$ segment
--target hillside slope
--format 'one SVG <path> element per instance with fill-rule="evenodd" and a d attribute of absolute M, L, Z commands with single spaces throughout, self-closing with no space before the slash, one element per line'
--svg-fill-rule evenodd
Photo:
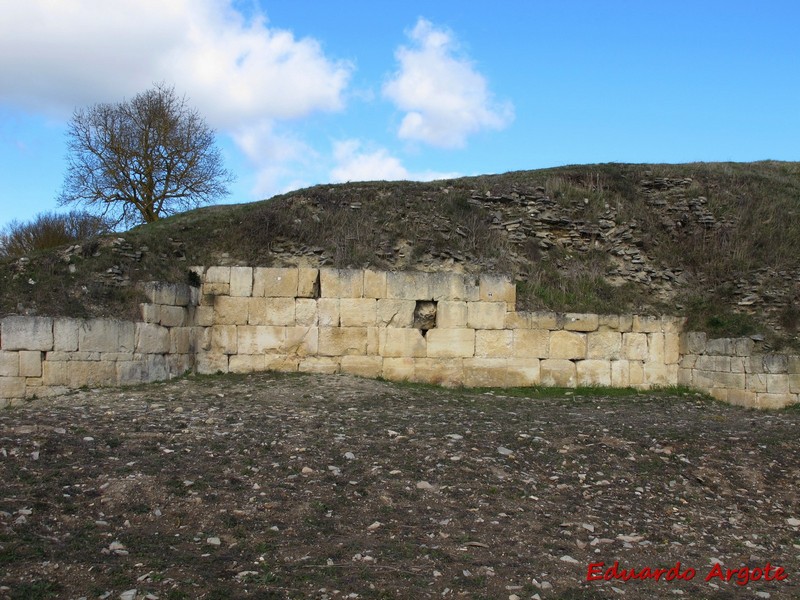
<path fill-rule="evenodd" d="M 761 162 L 670 165 L 603 164 L 507 173 L 425 183 L 377 182 L 317 186 L 254 203 L 203 208 L 98 240 L 0 263 L 0 314 L 21 313 L 136 316 L 139 294 L 135 282 L 154 279 L 186 281 L 190 264 L 294 265 L 500 272 L 517 278 L 521 308 L 603 312 L 634 311 L 690 315 L 691 326 L 720 334 L 765 333 L 773 345 L 797 344 L 800 310 L 800 163 Z"/>

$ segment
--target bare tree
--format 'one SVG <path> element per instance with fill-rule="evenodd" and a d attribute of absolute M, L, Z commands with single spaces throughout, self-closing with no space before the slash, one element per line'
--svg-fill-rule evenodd
<path fill-rule="evenodd" d="M 75 111 L 68 128 L 68 168 L 63 189 L 59 198 L 59 204 L 79 203 L 109 218 L 116 224 L 133 225 L 143 222 L 153 222 L 161 217 L 209 203 L 227 194 L 232 175 L 223 167 L 221 156 L 214 144 L 214 133 L 197 111 L 187 105 L 185 97 L 178 97 L 173 88 L 161 84 L 118 104 L 99 104 Z"/>

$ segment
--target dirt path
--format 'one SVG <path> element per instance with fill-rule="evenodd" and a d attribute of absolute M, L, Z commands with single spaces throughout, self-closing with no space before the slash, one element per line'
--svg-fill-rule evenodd
<path fill-rule="evenodd" d="M 392 384 L 340 376 L 267 375 L 192 379 L 127 389 L 85 391 L 0 412 L 0 598 L 489 598 L 493 599 L 800 598 L 800 411 L 756 412 L 723 405 L 692 394 L 582 395 L 562 391 L 519 397 L 508 391 L 467 391 Z M 602 580 L 616 560 L 619 572 L 664 569 L 658 580 Z M 680 563 L 681 580 L 668 570 Z"/>

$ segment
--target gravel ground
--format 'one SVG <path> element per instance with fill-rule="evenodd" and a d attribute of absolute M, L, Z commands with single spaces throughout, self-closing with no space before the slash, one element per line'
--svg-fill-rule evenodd
<path fill-rule="evenodd" d="M 637 392 L 541 390 L 452 390 L 336 376 L 270 374 L 195 378 L 126 389 L 85 390 L 0 412 L 0 598 L 192 598 L 482 598 L 501 599 L 800 598 L 800 472 L 799 411 L 758 412 L 717 403 L 705 397 L 681 391 Z"/>

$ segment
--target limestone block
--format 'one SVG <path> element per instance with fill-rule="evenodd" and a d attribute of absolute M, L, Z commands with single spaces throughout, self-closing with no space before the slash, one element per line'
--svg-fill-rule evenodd
<path fill-rule="evenodd" d="M 84 322 L 79 329 L 78 335 L 79 339 L 79 350 L 86 352 L 129 352 L 134 350 L 135 344 L 135 323 L 108 319 L 92 319 Z"/>
<path fill-rule="evenodd" d="M 265 325 L 292 326 L 296 324 L 296 302 L 295 298 L 283 297 L 254 297 L 247 300 L 247 323 L 251 325 Z M 236 321 L 240 324 L 244 321 Z"/>
<path fill-rule="evenodd" d="M 430 273 L 429 282 L 429 289 L 432 299 L 436 301 L 442 301 L 467 300 L 467 291 L 464 276 L 457 273 L 440 272 Z"/>
<path fill-rule="evenodd" d="M 230 295 L 236 297 L 248 297 L 252 295 L 253 289 L 253 267 L 231 267 L 230 274 Z"/>
<path fill-rule="evenodd" d="M 680 360 L 680 334 L 676 333 L 664 333 L 664 355 L 663 359 L 666 364 L 677 364 Z"/>
<path fill-rule="evenodd" d="M 171 341 L 169 329 L 150 323 L 137 323 L 135 337 L 135 351 L 139 353 L 146 354 L 153 353 L 158 354 L 169 353 Z"/>
<path fill-rule="evenodd" d="M 650 333 L 662 332 L 662 321 L 660 317 L 638 315 L 634 315 L 632 329 L 633 332 Z"/>
<path fill-rule="evenodd" d="M 535 358 L 511 358 L 506 360 L 507 366 L 506 386 L 515 387 L 524 387 L 538 385 L 540 382 L 540 360 Z"/>
<path fill-rule="evenodd" d="M 188 311 L 185 307 L 175 306 L 161 306 L 160 313 L 160 325 L 167 327 L 180 327 L 185 326 L 188 322 Z"/>
<path fill-rule="evenodd" d="M 377 300 L 368 298 L 342 298 L 340 301 L 340 325 L 343 327 L 364 327 L 376 325 L 377 319 Z"/>
<path fill-rule="evenodd" d="M 651 362 L 665 364 L 665 339 L 663 333 L 647 333 L 648 342 L 647 344 L 648 348 L 647 361 Z"/>
<path fill-rule="evenodd" d="M 505 302 L 509 307 L 514 307 L 516 303 L 516 284 L 508 278 L 504 276 L 488 274 L 481 274 L 479 280 L 479 297 L 482 302 Z"/>
<path fill-rule="evenodd" d="M 559 320 L 557 313 L 546 311 L 538 311 L 530 313 L 530 327 L 533 329 L 555 330 L 559 328 L 558 322 Z"/>
<path fill-rule="evenodd" d="M 211 351 L 215 354 L 237 354 L 237 327 L 233 325 L 216 325 L 211 328 Z M 227 368 L 227 359 L 226 361 L 226 370 Z"/>
<path fill-rule="evenodd" d="M 622 334 L 614 331 L 607 330 L 605 331 L 593 331 L 587 335 L 587 359 L 619 360 L 622 355 Z"/>
<path fill-rule="evenodd" d="M 25 377 L 42 377 L 42 351 L 34 351 L 24 350 L 19 352 L 19 375 Z"/>
<path fill-rule="evenodd" d="M 633 387 L 639 387 L 644 384 L 645 379 L 644 368 L 644 363 L 637 361 L 629 361 L 629 384 Z"/>
<path fill-rule="evenodd" d="M 359 298 L 363 297 L 364 289 L 364 274 L 362 270 L 348 269 L 331 269 L 320 269 L 320 296 L 330 298 Z"/>
<path fill-rule="evenodd" d="M 545 358 L 549 357 L 550 331 L 545 329 L 529 329 L 519 330 L 513 331 L 513 356 L 517 358 Z"/>
<path fill-rule="evenodd" d="M 135 352 L 125 352 L 123 353 L 99 353 L 99 361 L 108 361 L 112 362 L 134 360 Z"/>
<path fill-rule="evenodd" d="M 678 334 L 682 333 L 685 325 L 686 319 L 685 317 L 678 317 L 665 315 L 661 317 L 662 325 L 662 331 L 666 334 Z"/>
<path fill-rule="evenodd" d="M 790 393 L 796 393 L 794 394 L 800 393 L 800 373 L 791 373 L 787 375 L 789 390 Z"/>
<path fill-rule="evenodd" d="M 718 338 L 718 339 L 707 340 L 705 353 L 706 351 L 707 354 L 728 356 L 735 355 L 735 343 L 733 339 L 727 338 Z"/>
<path fill-rule="evenodd" d="M 513 353 L 513 340 L 514 332 L 510 330 L 480 330 L 475 332 L 475 356 L 489 358 L 504 358 L 511 357 Z"/>
<path fill-rule="evenodd" d="M 368 336 L 366 327 L 319 327 L 319 355 L 324 356 L 367 355 L 367 350 Z"/>
<path fill-rule="evenodd" d="M 764 372 L 772 374 L 787 373 L 788 371 L 788 356 L 781 354 L 765 354 L 763 357 Z"/>
<path fill-rule="evenodd" d="M 390 381 L 409 381 L 414 380 L 415 372 L 415 359 L 410 357 L 385 357 L 383 360 L 383 370 L 382 377 Z"/>
<path fill-rule="evenodd" d="M 741 373 L 745 373 L 745 357 L 730 357 L 730 368 L 731 372 Z"/>
<path fill-rule="evenodd" d="M 683 368 L 679 366 L 678 377 L 678 385 L 686 387 L 692 387 L 692 376 L 693 372 L 692 369 L 687 368 Z"/>
<path fill-rule="evenodd" d="M 474 329 L 503 329 L 505 326 L 506 302 L 467 302 L 467 326 Z"/>
<path fill-rule="evenodd" d="M 42 365 L 42 376 L 44 385 L 49 386 L 64 386 L 68 384 L 67 362 L 61 361 L 55 361 L 45 360 Z"/>
<path fill-rule="evenodd" d="M 736 356 L 740 356 L 744 357 L 749 356 L 753 353 L 755 344 L 753 340 L 749 338 L 735 338 L 734 341 L 734 348 Z"/>
<path fill-rule="evenodd" d="M 340 298 L 321 298 L 317 300 L 318 316 L 318 322 L 321 327 L 338 327 L 340 324 Z"/>
<path fill-rule="evenodd" d="M 464 371 L 462 359 L 456 358 L 445 359 L 423 358 L 414 358 L 413 381 L 424 383 L 454 387 L 464 385 Z M 399 360 L 397 359 L 385 359 L 388 360 Z"/>
<path fill-rule="evenodd" d="M 295 321 L 298 326 L 317 326 L 318 322 L 317 301 L 309 298 L 298 298 L 295 303 Z"/>
<path fill-rule="evenodd" d="M 160 323 L 161 315 L 161 305 L 145 303 L 140 303 L 140 312 L 142 316 L 142 321 L 149 323 Z M 75 340 L 77 345 L 77 327 L 75 333 Z M 54 321 L 54 338 L 56 337 L 55 330 L 56 324 Z M 54 345 L 58 342 L 54 341 Z"/>
<path fill-rule="evenodd" d="M 531 329 L 531 313 L 527 312 L 518 312 L 512 311 L 510 312 L 506 312 L 505 319 L 505 324 L 504 328 L 512 330 L 521 329 Z"/>
<path fill-rule="evenodd" d="M 326 357 L 307 357 L 299 361 L 298 370 L 301 372 L 327 374 L 334 374 L 339 372 L 340 364 L 340 358 Z"/>
<path fill-rule="evenodd" d="M 647 335 L 643 333 L 623 333 L 623 356 L 629 360 L 646 360 L 648 353 Z"/>
<path fill-rule="evenodd" d="M 237 355 L 232 355 L 229 360 L 229 372 L 234 373 L 245 373 L 262 372 L 266 370 L 266 358 L 264 354 L 241 354 Z"/>
<path fill-rule="evenodd" d="M 764 373 L 764 356 L 760 354 L 755 354 L 745 358 L 745 373 Z"/>
<path fill-rule="evenodd" d="M 199 288 L 182 283 L 177 284 L 173 284 L 175 287 L 176 296 L 175 301 L 175 305 L 184 307 L 197 304 L 199 299 Z"/>
<path fill-rule="evenodd" d="M 195 328 L 195 334 L 196 346 L 198 351 L 210 351 L 212 346 L 212 327 L 204 327 L 202 328 Z"/>
<path fill-rule="evenodd" d="M 265 357 L 265 367 L 268 371 L 291 372 L 298 372 L 300 359 L 297 357 L 289 357 L 282 355 L 275 355 L 267 354 Z"/>
<path fill-rule="evenodd" d="M 800 374 L 800 355 L 791 355 L 787 357 L 787 372 L 791 374 Z"/>
<path fill-rule="evenodd" d="M 78 350 L 78 330 L 83 321 L 81 319 L 65 318 L 57 318 L 53 320 L 53 331 L 54 341 L 53 350 L 70 352 Z"/>
<path fill-rule="evenodd" d="M 662 362 L 646 362 L 644 365 L 644 383 L 651 387 L 654 386 L 672 386 L 677 385 L 677 364 L 673 365 L 667 365 Z"/>
<path fill-rule="evenodd" d="M 204 283 L 217 283 L 230 284 L 230 267 L 222 266 L 212 266 L 207 269 L 204 275 L 203 280 Z"/>
<path fill-rule="evenodd" d="M 728 402 L 728 389 L 724 388 L 712 388 L 707 391 L 712 397 L 721 402 Z"/>
<path fill-rule="evenodd" d="M 13 316 L 7 316 L 0 321 L 0 342 L 3 350 L 35 350 L 48 351 L 53 349 L 53 319 L 45 317 Z"/>
<path fill-rule="evenodd" d="M 86 386 L 97 387 L 106 385 L 112 385 L 117 382 L 116 367 L 116 363 L 112 362 L 86 361 L 72 361 L 67 364 L 68 387 L 73 388 L 78 388 Z"/>
<path fill-rule="evenodd" d="M 427 357 L 427 342 L 426 337 L 423 337 L 419 329 L 408 328 L 387 328 L 382 332 L 386 339 L 381 343 L 380 354 L 384 357 Z M 435 329 L 428 332 L 428 336 L 433 331 L 438 331 Z"/>
<path fill-rule="evenodd" d="M 567 313 L 564 318 L 564 329 L 568 331 L 593 332 L 597 330 L 599 325 L 599 315 L 593 314 Z"/>
<path fill-rule="evenodd" d="M 435 328 L 428 331 L 425 340 L 427 343 L 427 356 L 431 358 L 443 358 L 472 357 L 475 353 L 475 330 L 471 329 L 445 329 Z"/>
<path fill-rule="evenodd" d="M 186 354 L 174 354 L 165 356 L 167 369 L 167 378 L 170 379 L 181 376 L 193 369 L 193 356 Z"/>
<path fill-rule="evenodd" d="M 209 327 L 215 323 L 213 323 L 214 315 L 214 311 L 213 306 L 199 306 L 195 308 L 194 317 L 195 325 L 205 327 Z"/>
<path fill-rule="evenodd" d="M 619 388 L 624 388 L 630 386 L 630 363 L 626 360 L 612 360 L 610 364 L 611 366 L 611 386 Z M 691 373 L 689 370 L 689 377 L 691 377 Z"/>
<path fill-rule="evenodd" d="M 250 304 L 253 300 L 249 298 L 242 297 L 220 296 L 216 296 L 213 301 L 214 311 L 214 325 L 223 325 L 247 324 Z"/>
<path fill-rule="evenodd" d="M 432 299 L 430 287 L 430 274 L 423 272 L 402 271 L 387 273 L 387 289 L 386 294 L 388 298 L 418 300 L 428 300 Z"/>
<path fill-rule="evenodd" d="M 755 407 L 762 409 L 781 409 L 791 404 L 796 403 L 796 399 L 790 394 L 782 394 L 758 393 L 756 400 Z"/>
<path fill-rule="evenodd" d="M 172 354 L 190 354 L 193 350 L 193 329 L 189 327 L 176 327 L 169 330 L 170 340 L 170 348 L 169 352 Z"/>
<path fill-rule="evenodd" d="M 505 387 L 507 384 L 507 360 L 500 358 L 479 358 L 466 358 L 463 360 L 464 378 L 464 385 L 468 387 Z"/>
<path fill-rule="evenodd" d="M 115 364 L 115 383 L 118 385 L 131 385 L 147 382 L 146 363 L 142 356 L 138 355 L 136 360 L 122 361 Z"/>
<path fill-rule="evenodd" d="M 8 400 L 18 398 L 24 398 L 26 390 L 26 381 L 24 377 L 0 377 L 0 400 Z"/>
<path fill-rule="evenodd" d="M 229 368 L 228 359 L 228 355 L 225 354 L 199 353 L 196 358 L 195 364 L 195 368 L 198 374 L 204 374 L 227 373 Z"/>
<path fill-rule="evenodd" d="M 262 354 L 268 351 L 276 351 L 283 348 L 286 340 L 286 332 L 287 328 L 275 326 L 251 326 L 240 326 L 236 328 L 237 334 L 237 340 L 236 344 L 237 352 L 226 352 L 232 354 Z"/>
<path fill-rule="evenodd" d="M 319 329 L 316 327 L 287 327 L 285 330 L 285 339 L 283 347 L 283 351 L 290 356 L 300 356 L 317 355 L 319 346 Z"/>
<path fill-rule="evenodd" d="M 468 316 L 467 302 L 463 301 L 439 301 L 437 304 L 436 327 L 448 329 L 453 328 L 466 327 Z"/>
<path fill-rule="evenodd" d="M 540 360 L 540 379 L 541 385 L 552 387 L 575 387 L 577 380 L 577 372 L 575 363 L 567 359 L 551 359 Z"/>
<path fill-rule="evenodd" d="M 379 356 L 352 356 L 341 356 L 340 365 L 341 372 L 362 377 L 377 378 L 381 376 L 383 371 L 383 358 Z"/>
<path fill-rule="evenodd" d="M 387 273 L 383 271 L 377 271 L 368 269 L 363 271 L 363 297 L 368 298 L 377 299 L 386 298 L 387 282 Z"/>
<path fill-rule="evenodd" d="M 145 295 L 150 303 L 158 305 L 176 305 L 176 287 L 174 284 L 157 281 L 151 281 L 149 282 L 143 282 L 142 287 Z"/>
<path fill-rule="evenodd" d="M 367 327 L 367 355 L 382 355 L 381 350 L 385 341 L 385 337 L 387 329 L 379 327 Z"/>
<path fill-rule="evenodd" d="M 587 334 L 575 332 L 559 330 L 550 333 L 549 353 L 549 357 L 553 359 L 585 359 L 587 354 Z"/>
<path fill-rule="evenodd" d="M 619 315 L 619 331 L 622 333 L 631 332 L 633 329 L 633 315 Z"/>
<path fill-rule="evenodd" d="M 319 269 L 313 268 L 298 268 L 298 275 L 297 298 L 311 298 L 315 299 L 319 297 L 320 280 Z"/>
<path fill-rule="evenodd" d="M 412 327 L 414 320 L 414 312 L 416 304 L 415 300 L 395 299 L 382 298 L 377 300 L 376 305 L 376 323 L 378 326 L 391 327 Z"/>
<path fill-rule="evenodd" d="M 611 374 L 611 362 L 607 360 L 588 359 L 576 362 L 577 386 L 610 386 L 612 381 Z"/>
<path fill-rule="evenodd" d="M 746 374 L 695 370 L 694 379 L 695 384 L 702 388 L 720 387 L 731 389 L 746 389 Z"/>
<path fill-rule="evenodd" d="M 789 382 L 788 375 L 784 374 L 766 374 L 767 386 L 767 392 L 772 393 L 785 394 L 789 392 Z M 20 368 L 22 371 L 22 357 L 23 353 L 21 351 L 20 356 Z"/>
<path fill-rule="evenodd" d="M 19 376 L 19 353 L 16 351 L 0 351 L 0 377 L 15 377 Z"/>
<path fill-rule="evenodd" d="M 620 330 L 619 326 L 620 322 L 620 318 L 619 315 L 598 315 L 598 331 L 606 331 L 619 332 Z"/>
<path fill-rule="evenodd" d="M 278 297 L 291 298 L 295 298 L 298 293 L 299 272 L 297 268 L 266 268 L 260 267 L 253 270 L 253 284 L 252 295 L 255 297 L 266 297 L 273 298 Z"/>
<path fill-rule="evenodd" d="M 756 404 L 757 394 L 754 392 L 743 390 L 736 390 L 732 389 L 727 391 L 727 402 L 736 405 L 746 407 L 754 407 Z"/>
<path fill-rule="evenodd" d="M 679 364 L 680 368 L 687 369 L 691 369 L 695 368 L 696 363 L 699 357 L 695 355 L 685 355 L 681 357 Z"/>
<path fill-rule="evenodd" d="M 203 298 L 203 303 L 208 302 L 208 298 L 219 295 L 229 295 L 230 289 L 229 283 L 213 282 L 204 282 L 201 287 L 201 295 Z"/>
<path fill-rule="evenodd" d="M 169 375 L 166 356 L 162 355 L 149 354 L 141 357 L 144 363 L 145 382 L 149 383 L 168 379 Z M 116 376 L 115 372 L 112 376 Z"/>

